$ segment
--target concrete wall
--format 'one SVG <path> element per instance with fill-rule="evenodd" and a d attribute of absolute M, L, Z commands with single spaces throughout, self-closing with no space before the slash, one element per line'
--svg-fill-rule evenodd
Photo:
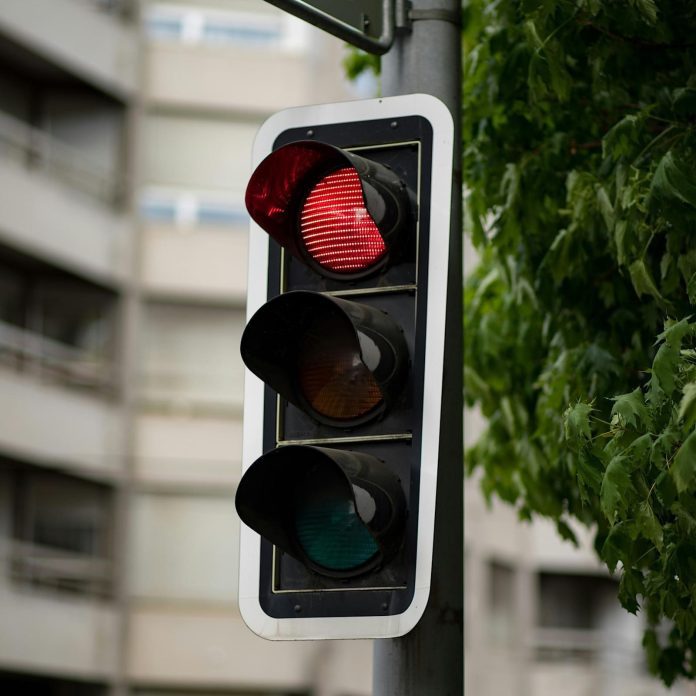
<path fill-rule="evenodd" d="M 0 450 L 23 459 L 36 461 L 44 465 L 83 471 L 89 475 L 108 479 L 118 477 L 120 472 L 123 441 L 123 424 L 120 411 L 107 401 L 92 397 L 55 385 L 42 383 L 26 373 L 18 373 L 0 367 L 0 446 Z"/>
<path fill-rule="evenodd" d="M 149 294 L 173 297 L 182 296 L 213 301 L 233 301 L 240 305 L 245 302 L 247 279 L 247 260 L 248 250 L 247 233 L 238 229 L 208 229 L 180 230 L 173 227 L 156 226 L 147 228 L 143 236 L 143 284 Z"/>
<path fill-rule="evenodd" d="M 88 3 L 82 3 L 71 0 L 3 0 L 0 10 L 0 29 L 28 48 L 47 57 L 61 67 L 95 84 L 107 92 L 119 98 L 125 98 L 133 93 L 137 84 L 136 45 L 136 35 L 130 28 L 99 12 Z"/>
<path fill-rule="evenodd" d="M 30 169 L 11 159 L 3 158 L 0 162 L 0 189 L 3 193 L 2 216 L 0 220 L 0 241 L 21 250 L 30 255 L 36 256 L 92 278 L 119 283 L 125 278 L 131 243 L 132 228 L 127 219 L 47 173 Z"/>

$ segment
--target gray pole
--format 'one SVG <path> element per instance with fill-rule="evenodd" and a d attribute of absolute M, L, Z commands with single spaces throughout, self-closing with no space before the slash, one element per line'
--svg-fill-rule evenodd
<path fill-rule="evenodd" d="M 447 316 L 443 389 L 443 414 L 441 424 L 433 566 L 430 598 L 423 617 L 415 629 L 402 638 L 376 640 L 374 646 L 374 696 L 461 696 L 463 692 L 463 494 L 462 303 L 461 150 L 461 61 L 460 0 L 413 0 L 411 9 L 412 31 L 397 35 L 394 46 L 382 59 L 382 89 L 384 96 L 418 93 L 432 94 L 443 101 L 451 111 L 455 124 L 455 142 Z M 409 5 L 403 0 L 397 0 L 397 6 Z"/>

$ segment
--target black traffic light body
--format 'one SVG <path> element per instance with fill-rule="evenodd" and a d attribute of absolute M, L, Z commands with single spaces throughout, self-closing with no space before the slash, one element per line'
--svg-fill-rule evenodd
<path fill-rule="evenodd" d="M 409 96 L 294 109 L 278 113 L 263 126 L 255 144 L 255 170 L 245 195 L 251 218 L 248 322 L 240 349 L 248 369 L 245 399 L 243 474 L 235 504 L 243 522 L 240 571 L 240 608 L 247 624 L 258 634 L 270 639 L 386 637 L 401 635 L 414 626 L 425 607 L 429 590 L 441 396 L 452 153 L 452 121 L 445 107 L 431 96 Z"/>

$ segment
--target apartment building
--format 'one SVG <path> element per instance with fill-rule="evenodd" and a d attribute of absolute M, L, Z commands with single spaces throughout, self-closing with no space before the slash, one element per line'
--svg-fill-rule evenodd
<path fill-rule="evenodd" d="M 0 486 L 0 688 L 5 693 L 93 696 L 99 694 L 321 694 L 325 696 L 359 696 L 371 690 L 371 645 L 367 642 L 274 644 L 255 637 L 242 623 L 236 606 L 238 521 L 232 504 L 240 467 L 243 371 L 237 348 L 245 319 L 247 218 L 242 202 L 255 130 L 270 113 L 286 106 L 357 97 L 341 75 L 342 44 L 258 0 L 159 3 L 118 0 L 4 0 L 0 7 Z"/>

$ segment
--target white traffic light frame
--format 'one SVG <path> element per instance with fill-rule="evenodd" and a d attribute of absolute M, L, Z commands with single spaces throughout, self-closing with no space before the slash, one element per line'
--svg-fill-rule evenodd
<path fill-rule="evenodd" d="M 245 525 L 241 525 L 240 555 L 239 606 L 244 621 L 259 636 L 273 640 L 366 638 L 388 638 L 403 635 L 414 627 L 424 612 L 430 591 L 439 443 L 447 284 L 453 157 L 453 122 L 449 111 L 441 101 L 429 95 L 417 94 L 386 98 L 292 108 L 274 114 L 261 126 L 254 143 L 252 159 L 254 168 L 272 151 L 277 137 L 288 129 L 333 124 L 420 116 L 429 122 L 433 131 L 431 176 L 427 306 L 425 348 L 422 433 L 415 584 L 412 601 L 403 613 L 385 616 L 272 617 L 265 612 L 259 600 L 261 537 Z M 245 374 L 243 447 L 243 472 L 264 453 L 264 383 L 247 370 Z M 249 274 L 247 304 L 247 322 L 269 299 L 266 273 L 260 270 L 268 268 L 270 236 L 252 221 L 249 238 Z"/>

